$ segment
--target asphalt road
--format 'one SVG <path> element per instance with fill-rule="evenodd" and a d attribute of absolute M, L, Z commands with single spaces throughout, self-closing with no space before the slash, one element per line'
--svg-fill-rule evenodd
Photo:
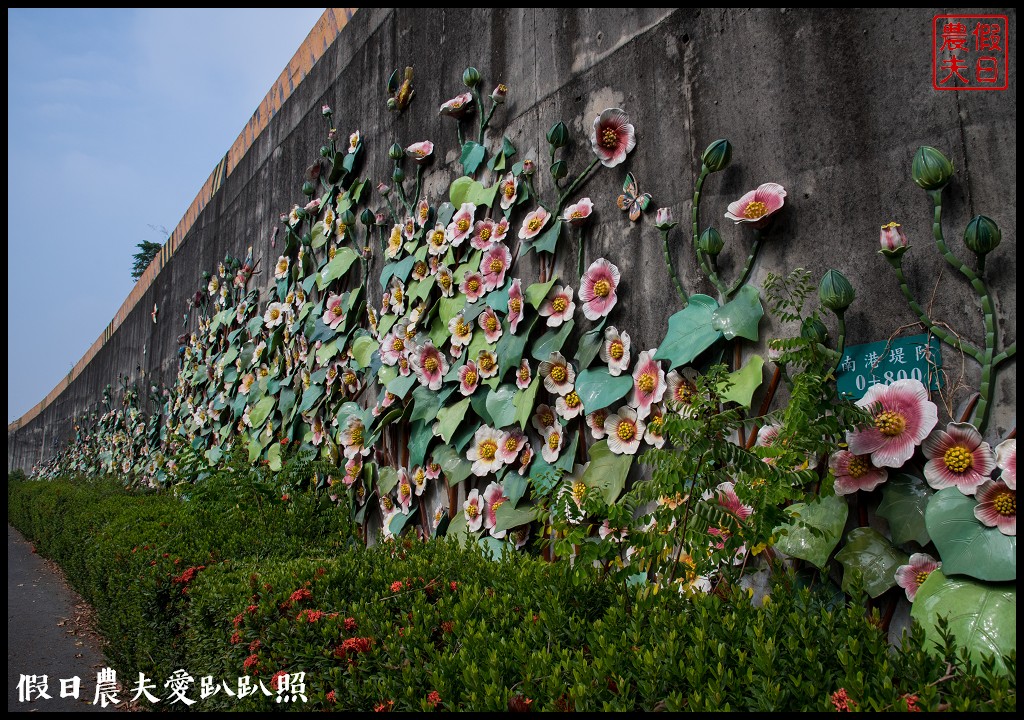
<path fill-rule="evenodd" d="M 99 704 L 94 704 L 98 672 L 107 666 L 95 635 L 84 630 L 80 623 L 86 606 L 79 596 L 33 551 L 32 545 L 16 530 L 8 525 L 8 712 L 31 712 L 104 711 Z M 19 686 L 24 689 L 23 676 L 46 676 L 49 699 L 40 697 L 36 691 L 31 691 L 31 701 L 20 701 Z M 62 697 L 62 679 L 70 679 L 76 676 L 80 678 L 79 698 Z M 123 709 L 126 697 L 120 697 Z M 108 705 L 106 712 L 117 709 Z"/>

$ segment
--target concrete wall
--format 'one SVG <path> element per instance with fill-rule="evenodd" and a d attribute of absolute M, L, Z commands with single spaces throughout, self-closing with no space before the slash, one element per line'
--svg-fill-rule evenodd
<path fill-rule="evenodd" d="M 878 341 L 915 322 L 887 265 L 877 254 L 878 227 L 891 219 L 902 223 L 914 247 L 905 264 L 912 287 L 931 314 L 977 344 L 983 342 L 982 316 L 969 286 L 943 262 L 930 241 L 931 203 L 910 179 L 910 160 L 919 144 L 935 145 L 952 158 L 958 173 L 945 195 L 946 235 L 955 253 L 974 262 L 958 240 L 968 219 L 979 212 L 992 216 L 1002 228 L 1005 243 L 990 257 L 988 275 L 1000 321 L 1009 342 L 1015 340 L 1016 15 L 1010 10 L 1010 86 L 1005 92 L 940 92 L 932 89 L 932 11 L 919 10 L 848 11 L 593 9 L 474 10 L 363 9 L 357 12 L 220 185 L 134 308 L 75 379 L 33 419 L 9 426 L 8 467 L 29 468 L 69 437 L 71 418 L 96 404 L 104 386 L 122 375 L 148 383 L 173 380 L 186 300 L 226 252 L 241 257 L 251 244 L 267 269 L 279 253 L 268 245 L 278 214 L 303 199 L 299 191 L 305 169 L 315 158 L 325 135 L 320 104 L 331 104 L 340 133 L 360 129 L 369 149 L 365 174 L 378 181 L 389 177 L 388 145 L 431 139 L 439 159 L 428 176 L 426 196 L 439 199 L 458 170 L 454 121 L 437 115 L 437 106 L 462 90 L 461 72 L 469 64 L 481 69 L 487 90 L 500 80 L 510 87 L 509 101 L 494 119 L 524 154 L 546 158 L 545 132 L 557 119 L 566 121 L 574 141 L 565 154 L 574 173 L 593 158 L 586 137 L 594 117 L 605 107 L 623 107 L 637 128 L 638 144 L 625 166 L 599 173 L 581 192 L 594 200 L 598 220 L 587 241 L 587 258 L 606 257 L 621 267 L 624 283 L 612 322 L 628 329 L 638 350 L 660 343 L 674 304 L 652 213 L 633 226 L 613 204 L 627 168 L 659 206 L 672 206 L 677 219 L 688 219 L 698 157 L 709 141 L 726 136 L 736 146 L 733 165 L 705 183 L 702 224 L 715 223 L 727 242 L 719 263 L 727 280 L 736 276 L 751 238 L 721 217 L 728 203 L 765 181 L 779 182 L 788 189 L 787 204 L 751 277 L 759 286 L 767 274 L 806 266 L 818 278 L 830 266 L 845 272 L 859 293 L 847 316 L 850 343 Z M 989 435 L 1004 436 L 1015 424 L 1015 362 L 999 378 Z M 416 98 L 401 117 L 386 112 L 384 87 L 393 69 L 414 65 Z M 712 292 L 699 273 L 684 232 L 674 234 L 674 262 L 689 292 Z M 575 284 L 575 247 L 568 246 L 558 261 L 560 274 Z M 976 388 L 979 370 L 968 362 L 963 369 L 965 385 Z M 961 360 L 946 351 L 945 366 L 959 376 Z M 518 276 L 536 278 L 536 269 L 519 266 Z M 780 329 L 765 320 L 762 338 Z M 161 308 L 157 324 L 149 318 L 154 302 Z M 953 406 L 969 399 L 965 390 L 952 399 Z M 269 287 L 268 272 L 255 279 Z M 549 181 L 539 173 L 542 193 Z"/>

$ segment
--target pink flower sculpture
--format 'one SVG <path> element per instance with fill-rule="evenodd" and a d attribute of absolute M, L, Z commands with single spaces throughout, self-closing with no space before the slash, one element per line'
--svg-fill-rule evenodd
<path fill-rule="evenodd" d="M 766 224 L 770 216 L 782 207 L 787 194 L 784 187 L 776 183 L 764 183 L 756 189 L 745 194 L 738 200 L 729 204 L 725 217 L 733 220 L 736 224 L 749 223 L 756 227 L 761 227 Z"/>
<path fill-rule="evenodd" d="M 634 126 L 629 122 L 629 118 L 624 111 L 618 108 L 610 108 L 605 110 L 595 119 L 591 136 L 591 143 L 594 151 L 604 167 L 613 167 L 623 162 L 630 151 L 634 148 L 636 143 Z"/>
<path fill-rule="evenodd" d="M 916 448 L 928 435 L 937 423 L 937 407 L 928 398 L 927 390 L 920 381 L 911 379 L 897 381 L 889 385 L 873 385 L 856 405 L 866 408 L 871 408 L 874 415 L 874 422 L 870 427 L 850 433 L 848 439 L 849 451 L 856 455 L 871 455 L 872 464 L 877 467 L 900 467 L 912 457 Z"/>
<path fill-rule="evenodd" d="M 981 434 L 970 423 L 949 423 L 945 431 L 937 429 L 923 441 L 922 449 L 928 461 L 924 470 L 925 480 L 936 490 L 955 486 L 965 495 L 974 495 L 979 486 L 986 482 L 996 466 L 994 456 L 988 443 L 983 442 Z"/>
<path fill-rule="evenodd" d="M 617 302 L 616 290 L 620 280 L 620 273 L 617 267 L 604 258 L 599 258 L 588 269 L 581 280 L 580 292 L 579 296 L 583 304 L 583 311 L 586 318 L 592 322 L 608 315 Z"/>

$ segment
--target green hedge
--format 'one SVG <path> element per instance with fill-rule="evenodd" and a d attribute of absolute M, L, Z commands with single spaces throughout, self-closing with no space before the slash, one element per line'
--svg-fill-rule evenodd
<path fill-rule="evenodd" d="M 906 709 L 908 700 L 925 710 L 1016 710 L 1015 656 L 1005 659 L 1010 674 L 1001 676 L 990 664 L 975 667 L 950 646 L 926 654 L 920 632 L 894 650 L 861 605 L 797 587 L 792 578 L 782 578 L 764 607 L 754 607 L 742 591 L 692 598 L 614 586 L 566 563 L 549 564 L 518 555 L 495 560 L 445 541 L 360 547 L 342 513 L 313 494 L 217 498 L 193 496 L 187 503 L 168 495 L 129 495 L 108 482 L 18 482 L 9 483 L 9 520 L 64 567 L 72 584 L 95 606 L 109 644 L 107 655 L 124 678 L 143 672 L 160 688 L 173 671 L 183 667 L 197 680 L 191 696 L 199 698 L 199 677 L 208 675 L 234 686 L 238 677 L 249 673 L 272 689 L 274 674 L 305 672 L 307 703 L 277 704 L 261 693 L 239 700 L 220 692 L 195 704 L 194 710 L 338 709 L 453 710 L 709 710 L 790 711 L 835 709 L 841 690 L 856 710 Z"/>

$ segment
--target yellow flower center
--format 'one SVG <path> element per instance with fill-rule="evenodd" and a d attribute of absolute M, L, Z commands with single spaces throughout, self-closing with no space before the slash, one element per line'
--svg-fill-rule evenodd
<path fill-rule="evenodd" d="M 399 367 L 404 371 L 409 368 L 409 364 L 407 358 L 401 357 L 398 361 Z"/>
<path fill-rule="evenodd" d="M 747 205 L 743 212 L 744 217 L 748 219 L 757 219 L 763 217 L 767 211 L 767 207 L 764 202 L 754 201 Z"/>
<path fill-rule="evenodd" d="M 599 280 L 594 286 L 594 294 L 599 297 L 606 298 L 610 294 L 611 288 L 610 283 L 605 280 Z"/>
<path fill-rule="evenodd" d="M 960 446 L 949 448 L 945 453 L 943 459 L 944 463 L 949 470 L 955 473 L 961 473 L 965 472 L 972 467 L 974 458 L 972 453 L 965 448 Z"/>
<path fill-rule="evenodd" d="M 475 279 L 470 279 L 467 283 L 467 287 L 471 292 L 475 293 L 480 289 L 480 284 L 478 280 L 474 278 Z"/>
<path fill-rule="evenodd" d="M 396 337 L 393 341 L 392 346 L 392 350 L 396 352 L 401 352 L 404 348 L 404 341 L 400 338 Z"/>
<path fill-rule="evenodd" d="M 607 419 L 607 412 L 603 410 L 599 410 L 594 413 L 592 417 L 592 426 L 599 428 L 603 428 L 605 420 Z"/>
<path fill-rule="evenodd" d="M 514 437 L 511 437 L 506 440 L 505 444 L 505 448 L 506 452 L 516 452 L 518 443 Z"/>
<path fill-rule="evenodd" d="M 623 358 L 625 351 L 623 342 L 619 340 L 613 340 L 610 346 L 609 351 L 610 357 L 617 361 Z"/>
<path fill-rule="evenodd" d="M 361 446 L 363 443 L 363 432 L 362 428 L 358 426 L 354 426 L 351 430 L 350 434 L 351 440 L 351 444 L 355 446 Z"/>
<path fill-rule="evenodd" d="M 632 440 L 635 437 L 636 431 L 634 424 L 627 420 L 621 420 L 618 424 L 616 432 L 619 439 L 625 442 Z"/>
<path fill-rule="evenodd" d="M 495 316 L 491 315 L 485 319 L 485 329 L 491 332 L 495 332 L 499 328 L 499 324 Z"/>
<path fill-rule="evenodd" d="M 431 472 L 435 473 L 439 473 L 441 469 L 439 464 L 437 463 L 431 463 L 429 467 Z"/>
<path fill-rule="evenodd" d="M 551 370 L 550 375 L 553 380 L 558 383 L 564 383 L 567 377 L 566 367 L 559 365 L 555 365 Z"/>
<path fill-rule="evenodd" d="M 681 403 L 691 403 L 695 388 L 685 381 L 683 381 L 676 390 L 675 395 L 676 400 Z"/>
<path fill-rule="evenodd" d="M 891 437 L 899 435 L 905 430 L 906 424 L 906 420 L 901 414 L 891 411 L 884 411 L 875 417 L 875 426 L 883 435 Z"/>
<path fill-rule="evenodd" d="M 578 407 L 582 403 L 578 395 L 575 391 L 571 391 L 565 398 L 565 402 L 568 408 L 574 408 Z"/>
<path fill-rule="evenodd" d="M 491 461 L 495 458 L 497 450 L 497 443 L 491 439 L 487 439 L 480 444 L 479 451 L 479 456 L 485 460 Z"/>
<path fill-rule="evenodd" d="M 464 379 L 464 383 L 469 386 L 472 386 L 476 384 L 478 377 L 477 373 L 471 370 L 466 372 Z"/>
<path fill-rule="evenodd" d="M 510 198 L 514 197 L 516 190 L 515 185 L 510 182 L 505 184 L 503 189 L 503 193 L 505 197 Z"/>
<path fill-rule="evenodd" d="M 601 140 L 601 144 L 603 147 L 611 149 L 616 147 L 618 143 L 617 133 L 612 128 L 607 128 L 602 131 Z"/>
<path fill-rule="evenodd" d="M 419 215 L 421 223 L 426 221 L 429 216 L 429 207 L 425 206 L 420 208 Z M 419 156 L 423 156 L 423 152 L 419 152 Z"/>
<path fill-rule="evenodd" d="M 426 263 L 422 261 L 418 261 L 415 265 L 414 269 L 414 273 L 421 276 L 425 276 L 428 270 Z"/>
<path fill-rule="evenodd" d="M 1015 492 L 1007 491 L 1003 491 L 998 494 L 993 501 L 993 506 L 1000 515 L 1006 517 L 1015 517 L 1016 512 L 1016 507 Z"/>
<path fill-rule="evenodd" d="M 401 303 L 403 299 L 403 292 L 400 288 L 396 288 L 393 293 L 393 303 Z"/>
<path fill-rule="evenodd" d="M 456 221 L 456 226 L 460 232 L 466 232 L 469 228 L 470 224 L 470 220 L 464 217 Z"/>
<path fill-rule="evenodd" d="M 524 366 L 521 366 L 518 373 L 518 377 L 521 381 L 525 382 L 530 379 L 530 373 L 528 367 Z"/>
<path fill-rule="evenodd" d="M 445 273 L 439 275 L 438 281 L 444 290 L 448 290 L 451 286 L 452 282 L 451 276 Z"/>
<path fill-rule="evenodd" d="M 431 235 L 431 243 L 436 247 L 440 247 L 444 244 L 445 240 L 445 233 L 441 230 L 435 230 Z"/>
<path fill-rule="evenodd" d="M 572 495 L 577 503 L 581 503 L 586 494 L 587 488 L 585 484 L 581 481 L 576 481 L 572 486 Z"/>
<path fill-rule="evenodd" d="M 491 505 L 492 512 L 496 512 L 500 506 L 505 502 L 504 498 L 501 498 L 497 500 Z"/>
<path fill-rule="evenodd" d="M 861 456 L 853 456 L 848 464 L 848 474 L 854 479 L 858 479 L 864 475 L 869 471 L 870 467 L 869 463 Z"/>
<path fill-rule="evenodd" d="M 280 309 L 276 308 L 272 308 L 270 313 L 271 319 L 271 321 L 276 320 L 280 317 L 281 313 Z"/>
<path fill-rule="evenodd" d="M 357 383 L 357 377 L 353 372 L 349 371 L 344 374 L 343 378 L 343 382 L 347 385 L 351 385 Z"/>
<path fill-rule="evenodd" d="M 404 498 L 410 496 L 412 492 L 411 485 L 407 482 L 402 482 L 399 487 L 400 491 L 400 496 Z"/>
<path fill-rule="evenodd" d="M 269 374 L 269 368 L 260 368 L 259 372 L 260 372 L 261 377 L 267 377 Z"/>
<path fill-rule="evenodd" d="M 278 273 L 284 273 L 288 268 L 288 260 L 281 260 L 278 264 L 277 269 Z"/>
<path fill-rule="evenodd" d="M 471 520 L 476 518 L 478 514 L 478 510 L 476 505 L 472 504 L 466 506 L 465 511 L 466 514 Z"/>
<path fill-rule="evenodd" d="M 470 328 L 468 324 L 464 322 L 459 322 L 456 326 L 456 333 L 459 337 L 469 335 Z"/>
<path fill-rule="evenodd" d="M 480 230 L 479 236 L 484 242 L 488 241 L 492 234 L 492 230 L 489 226 L 485 226 Z M 493 261 L 492 264 L 492 269 L 494 269 L 493 266 Z"/>
<path fill-rule="evenodd" d="M 407 340 L 411 340 L 415 338 L 416 332 L 416 325 L 410 324 L 405 331 L 405 336 Z"/>
<path fill-rule="evenodd" d="M 501 259 L 495 258 L 489 263 L 489 268 L 492 273 L 498 273 L 502 271 L 504 267 L 504 263 Z"/>
<path fill-rule="evenodd" d="M 553 300 L 552 305 L 553 309 L 558 313 L 564 312 L 568 306 L 568 300 L 563 296 L 558 296 Z"/>
<path fill-rule="evenodd" d="M 541 228 L 543 224 L 542 218 L 538 217 L 533 217 L 528 221 L 527 226 L 528 231 L 535 232 Z"/>
<path fill-rule="evenodd" d="M 577 209 L 573 211 L 570 215 L 570 219 L 574 220 L 577 219 L 581 219 L 585 216 L 582 210 Z"/>
<path fill-rule="evenodd" d="M 424 361 L 424 366 L 427 371 L 431 373 L 435 372 L 439 366 L 438 360 L 435 357 L 431 356 Z"/>
<path fill-rule="evenodd" d="M 655 387 L 655 377 L 649 373 L 644 373 L 637 379 L 637 385 L 641 391 L 647 394 L 652 393 Z"/>
<path fill-rule="evenodd" d="M 509 307 L 510 313 L 518 313 L 521 311 L 522 303 L 519 298 L 510 298 L 508 307 Z"/>
<path fill-rule="evenodd" d="M 425 481 L 425 472 L 421 469 L 417 469 L 417 470 L 414 476 L 414 480 L 417 485 L 422 485 Z"/>
<path fill-rule="evenodd" d="M 340 304 L 334 306 L 331 311 L 335 317 L 340 317 L 343 313 L 343 311 Z"/>
<path fill-rule="evenodd" d="M 549 434 L 547 442 L 548 447 L 553 451 L 558 449 L 560 445 L 561 441 L 561 435 L 557 432 L 553 432 Z"/>
<path fill-rule="evenodd" d="M 328 251 L 329 259 L 332 260 L 335 258 L 337 250 L 334 246 L 331 246 Z"/>
<path fill-rule="evenodd" d="M 491 355 L 486 353 L 481 353 L 478 359 L 478 365 L 483 372 L 488 372 L 495 367 L 495 362 Z"/>
<path fill-rule="evenodd" d="M 917 572 L 915 576 L 915 583 L 919 586 L 923 584 L 931 573 L 923 570 Z"/>
<path fill-rule="evenodd" d="M 539 416 L 543 426 L 549 426 L 553 424 L 554 420 L 553 414 L 549 412 L 546 412 Z"/>
<path fill-rule="evenodd" d="M 381 503 L 385 510 L 385 511 L 389 512 L 393 509 L 394 505 L 390 498 L 390 497 L 385 496 L 381 498 Z"/>
<path fill-rule="evenodd" d="M 663 418 L 659 416 L 651 419 L 648 423 L 648 428 L 652 434 L 659 437 L 662 433 Z"/>

